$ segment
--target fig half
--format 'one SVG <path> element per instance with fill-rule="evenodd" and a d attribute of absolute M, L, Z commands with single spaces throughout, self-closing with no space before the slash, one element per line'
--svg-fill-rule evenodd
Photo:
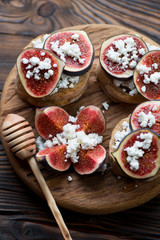
<path fill-rule="evenodd" d="M 150 100 L 160 99 L 160 50 L 156 50 L 148 52 L 144 55 L 137 65 L 134 74 L 134 82 L 138 91 L 146 98 Z"/>
<path fill-rule="evenodd" d="M 61 108 L 56 106 L 50 106 L 52 107 L 48 107 L 40 109 L 36 109 L 35 122 L 35 126 L 37 131 L 42 138 L 46 139 L 50 139 L 54 137 L 57 133 L 61 133 L 63 130 L 63 126 L 67 124 L 69 119 L 69 116 L 67 112 Z"/>
<path fill-rule="evenodd" d="M 48 166 L 52 169 L 60 171 L 65 171 L 69 168 L 71 164 L 71 160 L 70 159 L 66 159 L 66 145 L 58 145 L 50 148 L 46 148 L 40 151 L 36 154 L 36 160 L 43 164 Z"/>
<path fill-rule="evenodd" d="M 117 78 L 121 78 L 123 79 L 131 77 L 136 66 L 141 57 L 145 54 L 148 50 L 147 46 L 143 40 L 137 36 L 129 34 L 122 34 L 120 35 L 114 36 L 104 41 L 101 46 L 100 53 L 100 63 L 105 72 Z"/>
<path fill-rule="evenodd" d="M 105 128 L 105 119 L 100 109 L 100 108 L 97 107 L 93 105 L 91 105 L 84 108 L 78 113 L 76 122 L 74 123 L 80 126 L 78 129 L 78 131 L 83 131 L 87 134 L 92 133 L 96 133 L 100 135 L 104 132 Z"/>
<path fill-rule="evenodd" d="M 74 168 L 76 171 L 78 173 L 82 175 L 86 174 L 90 174 L 96 171 L 102 164 L 106 158 L 106 151 L 101 145 L 97 145 L 94 149 L 88 150 L 81 149 L 78 155 L 79 157 L 79 159 L 77 163 L 74 163 Z"/>
<path fill-rule="evenodd" d="M 87 34 L 85 31 L 69 30 L 67 31 L 60 31 L 52 33 L 46 40 L 44 44 L 44 48 L 47 49 L 55 54 L 65 63 L 64 72 L 66 74 L 72 76 L 79 76 L 84 74 L 89 71 L 92 65 L 94 57 L 94 49 L 92 43 Z"/>
<path fill-rule="evenodd" d="M 64 65 L 65 65 L 63 61 L 62 61 L 56 56 L 52 53 L 48 51 L 43 49 L 33 48 L 28 48 L 24 50 L 23 50 L 21 54 L 18 56 L 17 63 L 17 68 L 19 77 L 22 84 L 27 93 L 31 96 L 35 98 L 41 98 L 48 95 L 53 91 L 57 84 L 63 71 Z"/>
<path fill-rule="evenodd" d="M 150 100 L 152 101 L 147 101 L 137 106 L 133 112 L 130 117 L 130 126 L 132 130 L 134 130 L 142 128 L 148 128 L 154 131 L 159 135 L 160 135 L 160 100 Z"/>
<path fill-rule="evenodd" d="M 114 152 L 112 154 L 115 159 L 119 165 L 120 167 L 127 176 L 138 179 L 143 179 L 155 176 L 159 169 L 160 165 L 160 140 L 158 135 L 154 132 L 150 130 L 146 129 L 141 129 L 133 131 L 124 138 L 121 142 L 117 150 Z"/>

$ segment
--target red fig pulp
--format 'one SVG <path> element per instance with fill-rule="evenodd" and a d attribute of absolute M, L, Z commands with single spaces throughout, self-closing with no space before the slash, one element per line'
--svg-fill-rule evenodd
<path fill-rule="evenodd" d="M 160 99 L 160 50 L 153 50 L 155 51 L 151 51 L 144 55 L 137 65 L 134 74 L 134 82 L 138 91 L 146 98 L 150 100 L 153 100 Z"/>
<path fill-rule="evenodd" d="M 159 100 L 155 101 L 151 100 L 153 101 L 148 101 L 141 104 L 137 106 L 133 112 L 130 117 L 130 125 L 133 131 L 134 130 L 142 128 L 148 128 L 154 131 L 158 134 L 160 135 L 160 102 Z"/>
<path fill-rule="evenodd" d="M 104 41 L 102 44 L 100 52 L 100 63 L 102 67 L 106 72 L 115 77 L 120 78 L 127 78 L 131 77 L 136 66 L 141 57 L 148 51 L 148 49 L 144 41 L 140 38 L 134 35 L 128 34 L 121 34 L 123 35 L 118 35 Z"/>
<path fill-rule="evenodd" d="M 79 158 L 78 162 L 74 164 L 74 168 L 76 171 L 77 172 L 82 175 L 85 174 L 90 174 L 92 173 L 99 168 L 100 165 L 102 164 L 106 157 L 106 151 L 101 145 L 97 145 L 94 149 L 89 150 L 85 150 L 81 149 L 79 153 Z"/>
<path fill-rule="evenodd" d="M 96 133 L 100 135 L 104 132 L 105 128 L 105 120 L 103 115 L 100 109 L 100 108 L 97 107 L 93 105 L 91 105 L 82 109 L 77 116 L 77 120 L 75 124 L 79 125 L 81 127 L 77 130 L 79 131 L 83 131 L 82 130 L 87 134 L 92 133 Z"/>
<path fill-rule="evenodd" d="M 92 65 L 94 57 L 94 49 L 92 44 L 86 32 L 82 31 L 73 30 L 70 30 L 66 31 L 62 31 L 56 32 L 50 35 L 46 41 L 45 40 L 44 48 L 47 49 L 52 52 L 65 62 L 64 73 L 73 76 L 83 75 L 84 73 L 88 72 Z"/>
<path fill-rule="evenodd" d="M 47 162 L 49 166 L 53 169 L 60 171 L 65 171 L 70 167 L 71 163 L 72 162 L 68 159 L 66 159 L 66 145 L 58 145 L 50 148 L 46 148 L 38 152 L 36 156 L 36 159 L 41 162 Z"/>
<path fill-rule="evenodd" d="M 154 132 L 150 130 L 146 129 L 139 129 L 141 130 L 137 130 L 133 131 L 124 138 L 121 142 L 117 150 L 114 152 L 112 154 L 115 159 L 125 174 L 133 178 L 141 179 L 148 178 L 154 176 L 155 176 L 159 169 L 160 165 L 160 140 L 158 135 Z"/>
<path fill-rule="evenodd" d="M 23 51 L 19 56 L 17 60 L 17 68 L 19 76 L 19 77 L 24 88 L 29 95 L 36 98 L 40 98 L 48 95 L 53 91 L 56 86 L 56 85 L 59 80 L 63 70 L 64 64 L 59 58 L 52 53 L 48 51 L 43 49 L 33 48 L 28 48 Z"/>
<path fill-rule="evenodd" d="M 63 126 L 67 124 L 68 122 L 69 116 L 67 112 L 61 108 L 60 107 L 52 106 L 53 107 L 49 107 L 42 109 L 36 109 L 35 124 L 37 130 L 40 136 L 44 138 L 45 139 L 50 139 L 54 137 L 57 133 L 61 133 L 63 130 Z"/>

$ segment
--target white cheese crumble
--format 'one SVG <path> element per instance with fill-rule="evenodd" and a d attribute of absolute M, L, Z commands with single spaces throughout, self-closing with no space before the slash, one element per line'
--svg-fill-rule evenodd
<path fill-rule="evenodd" d="M 66 56 L 68 56 L 72 57 L 74 61 L 78 61 L 81 65 L 82 64 L 85 62 L 85 58 L 81 58 L 81 51 L 79 47 L 79 45 L 74 42 L 75 43 L 71 43 L 66 41 L 63 45 L 59 45 L 59 40 L 54 41 L 56 42 L 50 42 L 51 48 L 54 52 L 56 52 L 58 56 L 59 56 L 62 61 L 66 62 Z M 78 34 L 74 34 L 70 37 L 73 39 L 77 41 L 79 40 L 79 36 Z"/>
<path fill-rule="evenodd" d="M 79 41 L 79 34 L 76 33 L 72 35 L 71 38 L 77 41 Z"/>
<path fill-rule="evenodd" d="M 146 92 L 146 86 L 142 86 L 141 89 L 142 92 Z"/>
<path fill-rule="evenodd" d="M 73 180 L 71 176 L 68 176 L 68 181 L 71 182 Z"/>
<path fill-rule="evenodd" d="M 75 85 L 76 84 L 79 82 L 79 76 L 69 76 L 62 73 L 62 74 L 59 81 L 58 82 L 55 89 L 53 90 L 51 94 L 53 94 L 59 91 L 59 89 L 68 88 L 73 88 Z"/>
<path fill-rule="evenodd" d="M 142 64 L 138 66 L 137 65 L 136 69 L 140 74 L 149 73 L 150 70 L 151 72 L 151 67 L 146 67 L 148 66 Z"/>
<path fill-rule="evenodd" d="M 111 146 L 115 149 L 117 149 L 121 141 L 125 136 L 131 132 L 131 131 L 129 127 L 129 125 L 127 121 L 123 121 L 121 127 L 122 125 L 122 129 L 121 131 L 117 131 L 114 136 L 114 139 L 115 145 Z"/>
<path fill-rule="evenodd" d="M 123 81 L 115 79 L 113 81 L 116 86 L 119 87 L 123 87 L 122 90 L 124 92 L 128 91 L 126 90 L 129 89 L 128 95 L 129 94 L 131 96 L 137 95 L 138 93 L 138 92 L 134 83 L 133 80 L 125 81 L 125 80 Z"/>
<path fill-rule="evenodd" d="M 156 110 L 158 109 L 156 105 L 154 105 L 152 109 L 153 113 L 154 111 L 158 111 Z"/>
<path fill-rule="evenodd" d="M 46 39 L 51 35 L 49 34 L 45 34 L 42 38 L 38 38 L 38 39 L 32 41 L 33 47 L 38 48 L 43 48 L 44 43 Z"/>
<path fill-rule="evenodd" d="M 146 75 L 152 70 L 151 67 L 146 67 L 148 66 L 142 64 L 139 66 L 137 66 L 136 70 L 137 68 L 137 70 L 140 74 L 144 74 L 144 77 L 143 82 L 146 84 L 150 84 L 151 82 L 155 84 L 156 86 L 159 83 L 160 79 L 160 72 L 156 72 L 156 71 L 149 76 L 149 75 Z M 152 65 L 155 70 L 158 69 L 158 65 L 159 64 L 156 63 L 152 64 Z"/>
<path fill-rule="evenodd" d="M 80 148 L 85 149 L 93 149 L 98 144 L 102 143 L 103 137 L 98 135 L 99 134 L 93 133 L 87 134 L 83 131 L 77 131 L 77 130 L 79 127 L 79 125 L 74 125 L 70 123 L 69 123 L 63 126 L 63 132 L 56 135 L 52 140 L 48 140 L 45 142 L 45 146 L 50 147 L 54 146 L 55 145 L 67 144 L 66 157 L 66 159 L 70 158 L 73 163 L 74 163 L 78 162 L 79 156 L 77 155 L 80 149 Z"/>
<path fill-rule="evenodd" d="M 102 104 L 105 110 L 108 110 L 109 108 L 109 104 L 107 102 L 103 102 Z"/>
<path fill-rule="evenodd" d="M 69 122 L 74 123 L 76 122 L 77 118 L 78 117 L 74 117 L 69 115 Z"/>
<path fill-rule="evenodd" d="M 149 114 L 145 114 L 142 110 L 138 115 L 138 122 L 139 122 L 141 127 L 143 128 L 147 127 L 147 126 L 151 128 L 156 122 L 156 120 L 154 116 L 151 112 L 150 110 L 148 113 Z"/>
<path fill-rule="evenodd" d="M 127 157 L 126 159 L 130 166 L 130 169 L 134 171 L 137 171 L 139 168 L 139 158 L 143 157 L 145 152 L 144 153 L 143 149 L 146 150 L 150 148 L 152 141 L 153 134 L 149 133 L 142 133 L 136 137 L 139 139 L 143 140 L 145 141 L 135 141 L 135 144 L 134 142 L 133 146 L 125 148 L 124 151 L 126 151 L 128 156 Z"/>
<path fill-rule="evenodd" d="M 132 69 L 136 67 L 137 62 L 139 59 L 137 48 L 137 44 L 136 43 L 132 37 L 127 37 L 127 38 L 123 40 L 121 39 L 113 41 L 113 43 L 114 47 L 115 45 L 116 51 L 112 46 L 107 50 L 106 55 L 111 62 L 117 63 L 122 66 L 122 69 L 125 69 L 129 67 Z M 144 48 L 140 48 L 139 50 L 139 54 L 143 55 L 145 54 L 145 50 Z M 108 67 L 112 68 L 111 66 Z"/>
<path fill-rule="evenodd" d="M 47 70 L 43 73 L 43 77 L 46 79 L 49 79 L 54 73 L 54 71 L 50 68 L 52 68 L 51 65 L 51 60 L 48 58 L 46 58 L 42 61 L 37 57 L 34 56 L 29 59 L 23 58 L 20 60 L 25 64 L 30 63 L 27 67 L 26 65 L 26 70 L 28 70 L 26 74 L 26 78 L 30 79 L 33 75 L 36 80 L 40 80 L 40 70 Z M 32 71 L 27 69 L 30 69 L 33 68 Z"/>
<path fill-rule="evenodd" d="M 44 141 L 42 138 L 42 136 L 41 138 L 40 136 L 36 138 L 36 144 L 38 151 L 40 151 L 44 149 L 45 148 Z"/>

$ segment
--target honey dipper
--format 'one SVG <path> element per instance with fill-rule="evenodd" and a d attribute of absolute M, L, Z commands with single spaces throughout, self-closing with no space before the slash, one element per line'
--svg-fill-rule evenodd
<path fill-rule="evenodd" d="M 41 172 L 34 157 L 33 156 L 35 155 L 36 151 L 36 147 L 34 134 L 32 128 L 29 124 L 29 122 L 25 120 L 25 118 L 15 114 L 8 114 L 4 120 L 2 127 L 2 133 L 6 142 L 7 142 L 9 147 L 14 154 L 18 157 L 23 160 L 27 159 L 28 162 L 34 174 L 37 181 L 38 182 L 45 197 L 52 213 L 55 218 L 58 225 L 65 240 L 72 240 L 72 239 L 65 223 L 59 210 L 53 197 Z"/>

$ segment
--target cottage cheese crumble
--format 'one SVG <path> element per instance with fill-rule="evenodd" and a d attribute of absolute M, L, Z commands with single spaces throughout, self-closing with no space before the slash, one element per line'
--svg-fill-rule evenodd
<path fill-rule="evenodd" d="M 150 148 L 152 141 L 153 134 L 149 133 L 142 133 L 136 137 L 138 138 L 136 139 L 140 139 L 145 141 L 135 141 L 135 144 L 134 142 L 133 146 L 125 148 L 124 151 L 126 151 L 128 156 L 127 157 L 126 159 L 130 166 L 130 169 L 134 171 L 137 171 L 139 168 L 139 158 L 143 157 L 145 153 L 143 150 L 146 150 Z"/>
<path fill-rule="evenodd" d="M 73 163 L 74 163 L 78 162 L 79 156 L 77 155 L 80 149 L 80 148 L 85 149 L 93 149 L 98 144 L 102 143 L 103 137 L 98 135 L 99 134 L 93 133 L 87 134 L 83 131 L 76 131 L 79 129 L 79 125 L 74 125 L 70 123 L 69 123 L 63 126 L 63 132 L 58 134 L 50 140 L 46 140 L 44 144 L 46 146 L 44 147 L 49 147 L 49 148 L 55 145 L 59 145 L 63 144 L 63 145 L 67 144 L 66 157 L 66 159 L 70 158 Z"/>

